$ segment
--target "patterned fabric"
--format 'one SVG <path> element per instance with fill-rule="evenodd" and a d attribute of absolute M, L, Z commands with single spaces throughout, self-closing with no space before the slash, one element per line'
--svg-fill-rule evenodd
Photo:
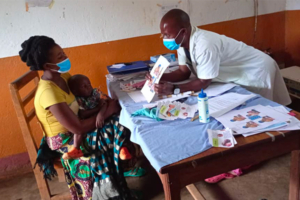
<path fill-rule="evenodd" d="M 37 164 L 40 168 L 40 171 L 42 171 L 45 179 L 51 180 L 53 178 L 51 177 L 57 176 L 57 172 L 54 167 L 54 160 L 56 160 L 60 158 L 61 156 L 61 154 L 57 152 L 50 149 L 48 143 L 47 145 L 46 139 L 47 138 L 43 137 L 37 153 L 36 164 L 35 162 L 34 168 L 35 168 Z"/>
<path fill-rule="evenodd" d="M 67 183 L 72 196 L 72 200 L 83 200 L 98 199 L 116 199 L 125 200 L 130 199 L 130 193 L 121 168 L 119 168 L 119 151 L 124 141 L 126 132 L 123 126 L 119 125 L 119 116 L 112 116 L 106 121 L 104 126 L 96 131 L 91 133 L 88 133 L 83 146 L 85 152 L 89 152 L 90 157 L 82 157 L 78 159 L 61 160 L 63 165 Z M 46 140 L 58 140 L 62 145 L 57 151 L 61 153 L 65 153 L 72 147 L 73 141 L 73 134 L 70 134 L 59 134 L 60 138 L 54 137 Z"/>
<path fill-rule="evenodd" d="M 95 108 L 97 106 L 98 106 L 100 98 L 100 94 L 97 89 L 96 87 L 95 89 L 93 89 L 92 95 L 88 97 L 84 98 L 86 97 L 76 97 L 76 99 L 79 105 L 79 109 L 83 110 L 87 110 Z"/>
<path fill-rule="evenodd" d="M 99 129 L 98 128 L 98 132 L 90 133 L 87 136 L 87 140 L 89 145 L 94 153 L 91 156 L 90 162 L 92 163 L 92 172 L 94 176 L 94 186 L 93 197 L 95 196 L 95 192 L 99 191 L 101 187 L 107 187 L 108 183 L 112 183 L 114 188 L 110 188 L 106 190 L 117 189 L 118 191 L 119 197 L 114 199 L 130 199 L 130 193 L 121 168 L 119 168 L 119 151 L 122 146 L 126 136 L 126 132 L 123 126 L 119 124 L 119 116 L 113 116 L 107 120 L 103 128 Z"/>
<path fill-rule="evenodd" d="M 93 184 L 93 179 L 90 168 L 90 157 L 80 157 L 82 158 L 65 160 L 62 159 L 62 163 L 64 170 L 66 181 L 70 190 L 71 196 L 72 196 L 72 200 L 91 200 L 92 198 Z"/>
<path fill-rule="evenodd" d="M 46 140 L 48 145 L 50 149 L 55 150 L 59 149 L 62 145 L 62 135 L 60 132 L 58 135 L 51 137 L 46 137 Z"/>

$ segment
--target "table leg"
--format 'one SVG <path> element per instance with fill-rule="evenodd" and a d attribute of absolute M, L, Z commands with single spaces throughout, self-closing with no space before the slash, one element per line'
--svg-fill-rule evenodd
<path fill-rule="evenodd" d="M 299 192 L 300 180 L 300 150 L 296 150 L 291 152 L 291 160 L 290 177 L 289 194 L 289 200 L 300 200 Z"/>
<path fill-rule="evenodd" d="M 191 184 L 186 186 L 187 190 L 188 190 L 195 200 L 205 200 L 205 199 L 199 191 L 194 184 Z"/>
<path fill-rule="evenodd" d="M 158 173 L 160 178 L 163 185 L 165 197 L 165 200 L 180 200 L 181 198 L 180 194 L 181 190 L 180 185 L 175 181 L 170 181 L 169 175 L 167 174 L 162 174 Z"/>

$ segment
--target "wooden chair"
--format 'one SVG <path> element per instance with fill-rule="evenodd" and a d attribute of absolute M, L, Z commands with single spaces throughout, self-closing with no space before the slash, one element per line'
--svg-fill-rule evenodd
<path fill-rule="evenodd" d="M 35 71 L 29 71 L 22 76 L 17 79 L 9 84 L 10 90 L 12 97 L 13 102 L 18 119 L 22 132 L 24 140 L 30 159 L 32 166 L 34 166 L 37 156 L 37 151 L 38 147 L 35 143 L 32 133 L 30 125 L 30 121 L 36 116 L 34 107 L 26 114 L 24 107 L 34 98 L 37 87 L 39 80 L 39 74 Z M 38 187 L 41 197 L 41 199 L 45 200 L 56 199 L 70 199 L 71 197 L 69 192 L 61 194 L 53 195 L 51 193 L 48 185 L 47 180 L 44 179 L 43 174 L 40 170 L 38 166 L 33 170 L 35 176 Z M 21 98 L 19 91 L 26 85 L 33 80 L 35 85 L 33 90 L 22 99 Z M 55 167 L 57 171 L 59 178 L 59 182 L 65 182 L 64 172 L 60 161 L 55 163 Z"/>

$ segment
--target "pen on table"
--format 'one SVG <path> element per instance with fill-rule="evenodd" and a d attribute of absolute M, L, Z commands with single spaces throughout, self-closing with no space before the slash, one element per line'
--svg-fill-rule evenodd
<path fill-rule="evenodd" d="M 197 115 L 191 119 L 191 123 L 192 122 L 199 118 L 199 115 Z"/>

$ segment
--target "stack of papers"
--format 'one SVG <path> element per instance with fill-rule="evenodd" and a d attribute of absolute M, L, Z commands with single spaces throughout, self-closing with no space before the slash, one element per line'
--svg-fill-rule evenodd
<path fill-rule="evenodd" d="M 106 77 L 110 82 L 121 81 L 127 81 L 131 79 L 138 78 L 145 78 L 147 71 L 141 71 L 139 72 L 130 73 L 122 74 L 110 74 L 106 75 Z"/>
<path fill-rule="evenodd" d="M 218 147 L 229 148 L 234 147 L 235 143 L 236 145 L 237 143 L 232 133 L 232 130 L 227 128 L 226 129 L 220 130 L 213 130 L 209 129 L 207 130 L 209 142 L 213 147 Z"/>
<path fill-rule="evenodd" d="M 274 108 L 260 105 L 249 107 L 244 109 L 231 111 L 221 116 L 216 118 L 220 122 L 227 128 L 233 129 L 234 134 L 241 134 L 245 136 L 253 135 L 259 133 L 267 131 L 278 130 L 289 128 L 287 127 L 299 129 L 299 121 L 295 118 L 287 114 L 287 111 L 283 112 L 280 112 Z"/>
<path fill-rule="evenodd" d="M 230 83 L 225 84 L 223 83 L 212 83 L 208 88 L 204 90 L 208 97 L 213 97 L 221 94 L 231 89 L 236 86 L 236 84 Z M 143 105 L 143 108 L 151 108 L 157 106 L 158 102 L 167 100 L 170 101 L 175 101 L 179 99 L 185 98 L 190 96 L 193 93 L 190 91 L 188 92 L 183 93 L 176 95 L 172 95 L 171 97 L 167 97 L 165 100 L 161 100 L 157 97 L 153 98 L 154 103 L 146 104 Z M 236 93 L 233 93 L 238 95 L 231 95 L 227 101 L 232 100 L 235 105 L 236 103 L 237 97 L 240 101 L 242 99 L 245 101 L 255 96 L 251 95 L 253 96 L 245 95 L 240 95 Z M 128 95 L 136 102 L 136 103 L 146 101 L 146 99 L 142 97 L 141 93 L 137 92 L 134 92 Z M 215 107 L 214 101 L 218 104 L 218 98 L 212 102 L 213 106 L 211 107 Z M 197 96 L 197 93 L 194 93 L 193 96 Z M 213 112 L 216 109 L 212 108 L 211 108 Z M 224 98 L 219 99 L 219 100 L 223 101 Z M 188 82 L 192 80 L 188 80 L 184 82 Z"/>
<path fill-rule="evenodd" d="M 228 93 L 212 98 L 211 97 L 208 101 L 209 112 L 210 116 L 215 118 L 219 117 L 232 110 L 240 105 L 244 103 L 248 100 L 256 96 L 257 95 L 252 94 L 248 95 L 244 95 L 236 93 Z M 198 117 L 197 115 L 196 118 Z"/>
<path fill-rule="evenodd" d="M 128 81 L 120 82 L 120 89 L 123 91 L 128 92 L 133 91 L 137 89 L 141 89 L 144 85 L 146 81 L 145 78 L 143 79 L 139 79 Z"/>
<path fill-rule="evenodd" d="M 213 83 L 209 85 L 204 91 L 204 93 L 206 93 L 208 97 L 212 97 L 217 96 L 231 89 L 236 86 L 237 86 L 236 84 L 232 83 Z M 197 92 L 197 93 L 194 94 L 197 95 L 201 92 Z"/>
<path fill-rule="evenodd" d="M 147 62 L 141 61 L 134 61 L 136 62 L 126 63 L 120 63 L 109 66 L 107 66 L 107 69 L 110 74 L 128 73 L 136 72 L 141 71 L 145 71 L 149 69 Z"/>
<path fill-rule="evenodd" d="M 208 100 L 209 112 L 212 117 L 216 118 L 228 112 L 242 104 L 248 100 L 256 96 L 257 95 L 252 94 L 248 95 L 244 95 L 236 93 L 227 93 L 216 97 L 212 98 Z"/>
<path fill-rule="evenodd" d="M 254 131 L 249 133 L 243 134 L 244 137 L 246 137 L 257 134 L 262 132 L 271 131 L 285 131 L 300 130 L 300 122 L 296 117 L 290 116 L 290 118 L 284 126 L 280 126 L 282 125 L 280 123 L 266 128 L 263 130 Z M 265 106 L 268 108 L 272 109 L 276 111 L 284 114 L 288 114 L 289 113 L 284 106 L 270 107 L 272 106 Z"/>

